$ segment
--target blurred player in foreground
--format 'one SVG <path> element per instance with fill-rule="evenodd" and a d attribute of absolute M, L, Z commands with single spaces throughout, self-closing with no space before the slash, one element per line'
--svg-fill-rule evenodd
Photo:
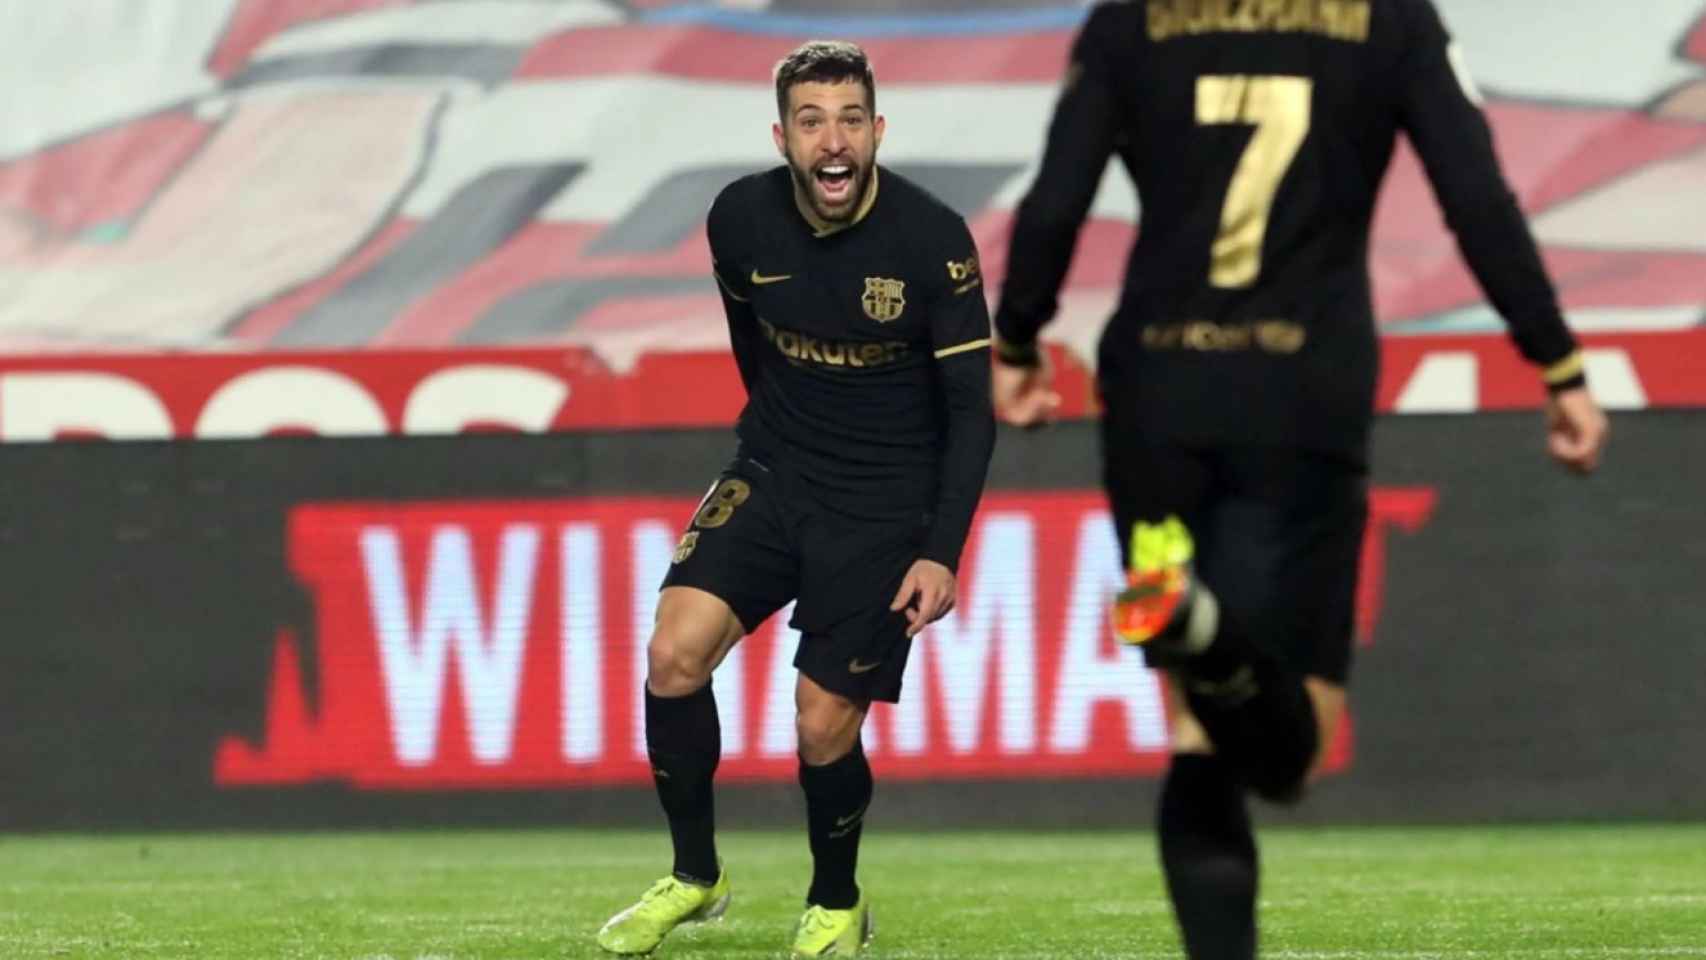
<path fill-rule="evenodd" d="M 1186 949 L 1194 960 L 1254 957 L 1258 859 L 1244 794 L 1295 803 L 1343 715 L 1352 641 L 1355 580 L 1366 515 L 1366 463 L 1378 353 L 1366 260 L 1372 211 L 1399 129 L 1414 143 L 1465 258 L 1549 391 L 1547 430 L 1551 455 L 1572 470 L 1590 472 L 1599 461 L 1607 423 L 1586 388 L 1583 363 L 1527 226 L 1501 172 L 1478 95 L 1430 0 L 1286 0 L 1261 4 L 1149 0 L 1099 5 L 1081 30 L 1048 135 L 1042 168 L 1018 211 L 997 324 L 994 401 L 999 417 L 1021 426 L 1046 422 L 1057 401 L 1036 335 L 1053 314 L 1080 227 L 1109 157 L 1119 155 L 1139 192 L 1143 219 L 1118 306 L 1102 335 L 1098 363 L 1105 483 L 1128 568 L 1129 586 L 1113 604 L 1114 629 L 1170 675 L 1174 754 L 1157 814 L 1163 867 Z"/>

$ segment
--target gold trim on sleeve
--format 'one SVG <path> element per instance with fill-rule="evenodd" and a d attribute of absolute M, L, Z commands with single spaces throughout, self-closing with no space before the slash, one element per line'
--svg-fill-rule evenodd
<path fill-rule="evenodd" d="M 1542 374 L 1543 381 L 1548 385 L 1552 385 L 1565 382 L 1583 373 L 1585 369 L 1585 362 L 1583 354 L 1578 350 L 1561 360 L 1545 368 Z"/>
<path fill-rule="evenodd" d="M 938 359 L 986 347 L 991 344 L 991 338 L 984 338 L 941 349 L 934 352 L 934 357 Z"/>

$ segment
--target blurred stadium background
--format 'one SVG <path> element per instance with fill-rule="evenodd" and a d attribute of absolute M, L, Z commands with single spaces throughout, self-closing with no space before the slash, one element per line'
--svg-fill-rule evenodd
<path fill-rule="evenodd" d="M 0 4 L 0 484 L 0 705 L 0 834 L 255 827 L 654 825 L 637 686 L 654 593 L 679 528 L 727 453 L 741 398 L 704 246 L 702 212 L 723 182 L 772 162 L 770 65 L 802 39 L 837 35 L 868 46 L 891 128 L 880 158 L 936 190 L 964 213 L 998 282 L 1012 210 L 1031 177 L 1080 6 L 996 0 L 663 2 L 584 0 L 81 0 L 73 4 Z M 1510 178 L 1533 222 L 1615 427 L 1606 470 L 1583 483 L 1544 462 L 1537 422 L 1542 393 L 1459 260 L 1413 154 L 1401 151 L 1385 188 L 1371 252 L 1384 354 L 1374 507 L 1363 567 L 1352 722 L 1313 805 L 1268 822 L 1311 825 L 1706 819 L 1706 590 L 1706 225 L 1706 1 L 1438 0 L 1481 85 Z M 1100 609 L 1117 572 L 1096 478 L 1089 362 L 1140 212 L 1124 176 L 1109 168 L 1049 341 L 1067 389 L 1067 423 L 1041 434 L 1004 433 L 961 578 L 962 603 L 916 647 L 902 704 L 874 711 L 867 742 L 880 783 L 876 828 L 1145 826 L 1168 738 L 1156 679 L 1109 642 Z M 729 825 L 795 827 L 789 630 L 777 618 L 739 648 L 716 678 L 726 740 L 719 811 Z"/>

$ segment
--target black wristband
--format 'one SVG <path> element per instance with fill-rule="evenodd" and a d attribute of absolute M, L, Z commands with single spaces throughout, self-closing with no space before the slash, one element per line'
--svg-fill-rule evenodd
<path fill-rule="evenodd" d="M 995 345 L 996 356 L 1003 364 L 1021 367 L 1036 367 L 1041 365 L 1041 354 L 1038 344 L 1034 341 L 1023 344 L 1013 343 L 997 338 Z"/>

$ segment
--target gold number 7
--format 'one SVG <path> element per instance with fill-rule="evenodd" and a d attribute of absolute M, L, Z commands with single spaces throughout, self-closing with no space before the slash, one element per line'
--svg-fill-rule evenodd
<path fill-rule="evenodd" d="M 1196 120 L 1199 125 L 1232 124 L 1255 125 L 1255 130 L 1235 170 L 1226 195 L 1219 230 L 1212 247 L 1210 283 L 1219 288 L 1242 288 L 1252 286 L 1260 275 L 1263 242 L 1277 189 L 1310 130 L 1312 79 L 1290 76 L 1213 75 L 1198 77 L 1196 92 Z"/>

